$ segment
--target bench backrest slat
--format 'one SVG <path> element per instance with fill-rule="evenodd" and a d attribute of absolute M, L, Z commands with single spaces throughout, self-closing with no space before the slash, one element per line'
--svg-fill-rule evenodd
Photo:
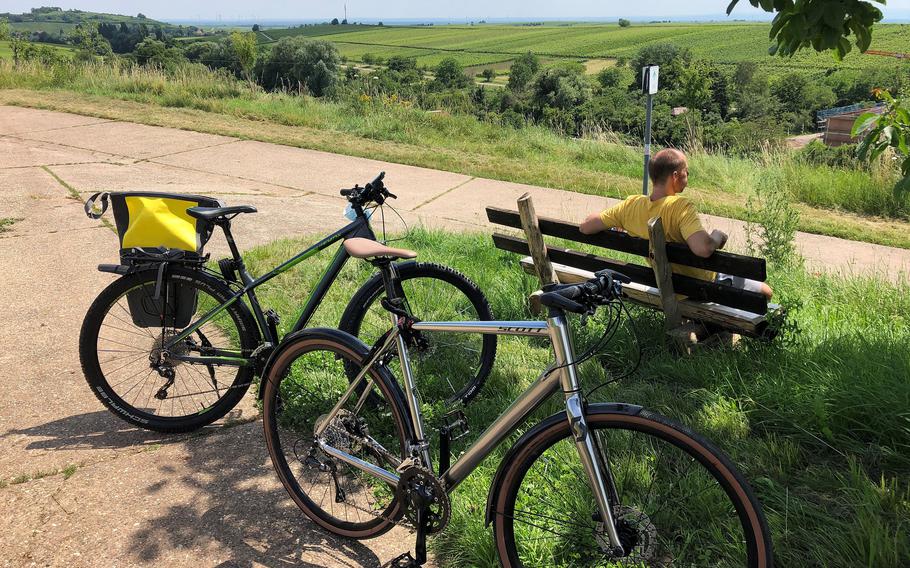
<path fill-rule="evenodd" d="M 666 248 L 668 259 L 672 263 L 724 273 L 760 281 L 765 281 L 767 277 L 766 264 L 764 259 L 745 256 L 717 250 L 710 258 L 701 258 L 691 252 L 687 245 L 676 243 L 668 243 Z M 546 217 L 538 217 L 540 230 L 545 235 L 593 245 L 645 257 L 649 255 L 648 241 L 619 231 L 606 231 L 592 235 L 585 235 L 580 232 L 577 224 L 569 223 Z M 486 210 L 489 221 L 496 224 L 521 229 L 520 217 L 517 211 L 488 206 Z"/>
<path fill-rule="evenodd" d="M 675 292 L 696 300 L 714 302 L 757 314 L 766 314 L 768 309 L 766 297 L 762 294 L 673 273 L 672 280 Z M 548 256 L 555 262 L 594 272 L 604 269 L 609 269 L 621 272 L 636 282 L 654 287 L 657 285 L 653 270 L 649 267 L 623 262 L 595 255 L 547 245 Z M 500 249 L 520 254 L 529 255 L 530 251 L 527 240 L 494 232 L 493 238 L 495 246 Z"/>

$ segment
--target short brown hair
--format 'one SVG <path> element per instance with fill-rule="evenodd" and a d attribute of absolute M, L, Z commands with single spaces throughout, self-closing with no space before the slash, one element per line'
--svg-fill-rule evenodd
<path fill-rule="evenodd" d="M 669 148 L 660 151 L 651 158 L 648 165 L 649 176 L 653 183 L 661 183 L 667 179 L 674 171 L 678 171 L 682 169 L 686 162 L 685 156 L 681 151 Z"/>

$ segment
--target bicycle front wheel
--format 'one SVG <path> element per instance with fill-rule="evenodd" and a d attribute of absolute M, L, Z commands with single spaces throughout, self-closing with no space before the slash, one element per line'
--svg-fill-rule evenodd
<path fill-rule="evenodd" d="M 125 276 L 113 282 L 97 297 L 86 314 L 80 334 L 80 358 L 87 382 L 97 398 L 118 417 L 139 427 L 160 432 L 188 432 L 219 420 L 240 401 L 253 380 L 253 366 L 222 366 L 171 359 L 155 368 L 151 359 L 160 360 L 165 344 L 191 322 L 196 321 L 210 310 L 230 300 L 232 292 L 226 285 L 197 271 L 178 267 L 170 267 L 158 298 L 155 293 L 158 280 L 158 270 L 148 270 Z M 169 350 L 166 355 L 200 357 L 229 354 L 237 358 L 249 357 L 259 342 L 258 328 L 251 314 L 241 302 L 235 302 L 207 322 L 185 340 Z M 158 321 L 158 325 L 151 325 L 150 319 Z"/>
<path fill-rule="evenodd" d="M 771 540 L 759 505 L 748 485 L 729 459 L 703 438 L 664 417 L 644 410 L 632 416 L 593 405 L 585 418 L 599 450 L 601 463 L 610 468 L 617 501 L 613 506 L 616 527 L 625 552 L 624 556 L 614 557 L 566 419 L 553 422 L 518 450 L 505 469 L 493 509 L 496 544 L 503 567 L 557 566 L 586 567 L 630 566 L 691 567 L 695 566 L 769 568 L 772 564 Z"/>
<path fill-rule="evenodd" d="M 420 393 L 425 399 L 467 403 L 476 396 L 490 372 L 495 358 L 497 336 L 470 333 L 422 332 L 418 346 L 410 350 L 410 361 L 418 380 Z M 467 277 L 455 270 L 438 264 L 408 262 L 397 265 L 400 287 L 410 314 L 421 321 L 488 321 L 494 318 L 488 302 L 482 291 Z M 390 314 L 379 304 L 384 292 L 382 277 L 377 274 L 361 287 L 346 307 L 338 328 L 356 336 L 368 345 L 374 344 L 392 325 Z"/>
<path fill-rule="evenodd" d="M 361 370 L 368 352 L 366 346 L 352 336 L 338 330 L 310 329 L 298 333 L 285 341 L 264 379 L 263 421 L 267 448 L 281 482 L 300 509 L 317 524 L 334 533 L 350 538 L 371 538 L 388 531 L 401 516 L 401 507 L 394 486 L 330 454 L 326 446 L 393 473 L 408 453 L 407 448 L 410 437 L 409 421 L 398 386 L 383 366 L 373 366 L 369 372 L 371 396 L 363 396 L 363 387 L 333 414 L 333 410 L 350 386 L 346 368 L 351 365 Z"/>

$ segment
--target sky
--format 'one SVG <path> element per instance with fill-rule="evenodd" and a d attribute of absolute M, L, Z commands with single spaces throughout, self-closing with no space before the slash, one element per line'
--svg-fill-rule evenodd
<path fill-rule="evenodd" d="M 406 0 L 322 0 L 318 1 L 234 0 L 208 0 L 188 2 L 184 0 L 43 0 L 39 1 L 3 0 L 0 4 L 0 11 L 15 13 L 29 11 L 33 6 L 48 5 L 92 11 L 134 15 L 140 12 L 151 18 L 161 20 L 255 20 L 259 19 L 310 20 L 343 17 L 345 3 L 349 20 L 439 19 L 457 21 L 488 19 L 553 19 L 596 18 L 608 21 L 622 17 L 633 19 L 725 18 L 724 13 L 729 0 L 650 0 L 638 3 L 614 0 L 563 0 L 556 2 L 549 0 L 463 0 L 456 2 L 433 2 Z M 887 18 L 910 20 L 910 0 L 889 0 L 886 6 L 879 5 Z M 745 0 L 740 0 L 730 19 L 752 19 L 763 16 L 764 12 L 754 8 Z"/>

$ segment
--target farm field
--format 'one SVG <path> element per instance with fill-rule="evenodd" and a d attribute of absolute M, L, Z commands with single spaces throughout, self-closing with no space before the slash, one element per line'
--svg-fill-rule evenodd
<path fill-rule="evenodd" d="M 12 57 L 12 52 L 8 41 L 0 41 L 0 58 L 8 59 Z M 43 43 L 39 45 L 48 47 L 57 51 L 69 53 L 73 51 L 70 47 L 51 44 Z"/>
<path fill-rule="evenodd" d="M 829 54 L 801 53 L 791 58 L 768 58 L 768 27 L 762 23 L 639 24 L 625 29 L 612 24 L 586 24 L 533 26 L 505 25 L 392 27 L 364 26 L 314 26 L 264 31 L 273 39 L 295 35 L 318 36 L 336 43 L 343 55 L 356 60 L 365 53 L 385 58 L 405 52 L 431 62 L 450 55 L 466 66 L 504 61 L 527 51 L 556 58 L 585 59 L 611 59 L 633 56 L 643 45 L 668 42 L 691 49 L 695 56 L 721 64 L 735 64 L 742 61 L 760 61 L 763 67 L 784 72 L 795 68 L 822 73 L 831 67 L 860 69 L 894 66 L 894 59 L 852 53 L 839 63 Z M 907 51 L 910 44 L 910 24 L 884 24 L 876 27 L 871 49 L 890 51 Z M 268 43 L 259 32 L 260 42 Z"/>

